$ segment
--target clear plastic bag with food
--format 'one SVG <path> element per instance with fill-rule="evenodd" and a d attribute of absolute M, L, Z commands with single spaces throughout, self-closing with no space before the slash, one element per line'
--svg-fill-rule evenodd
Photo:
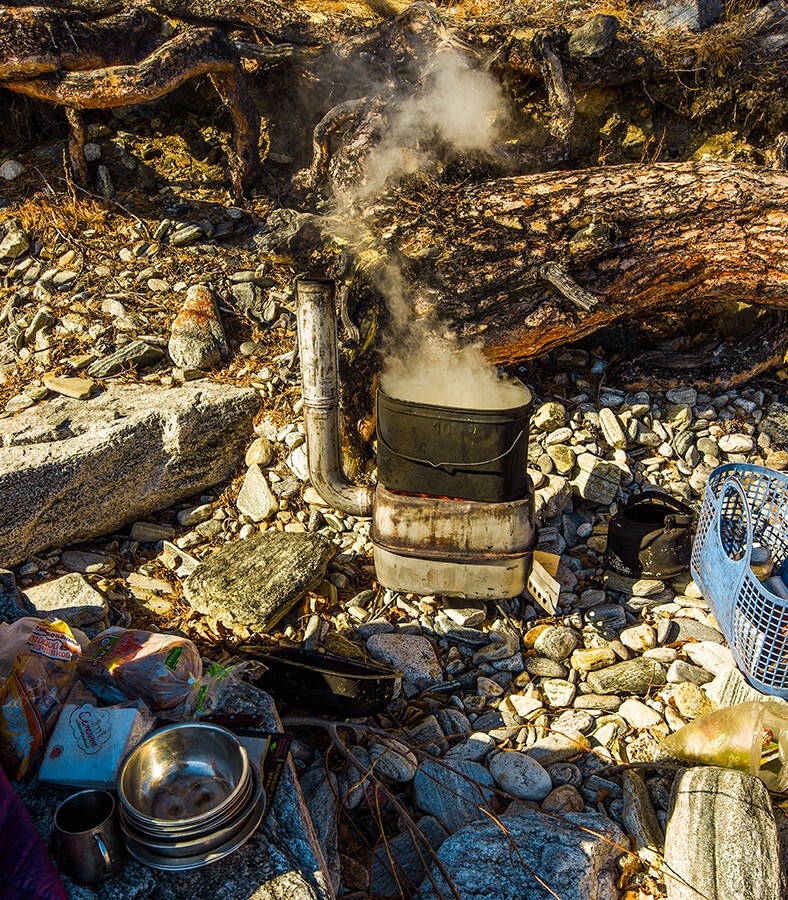
<path fill-rule="evenodd" d="M 0 625 L 0 763 L 11 778 L 19 779 L 27 772 L 37 753 L 51 734 L 76 678 L 76 663 L 81 651 L 82 632 L 75 633 L 62 621 L 51 622 L 33 617 L 24 617 L 11 624 Z"/>
<path fill-rule="evenodd" d="M 661 746 L 671 756 L 691 763 L 713 765 L 745 771 L 759 778 L 770 791 L 782 792 L 788 789 L 788 704 L 772 701 L 748 701 L 703 715 L 663 739 Z"/>
<path fill-rule="evenodd" d="M 220 693 L 240 677 L 241 667 L 228 668 L 213 664 L 204 670 L 200 655 L 194 643 L 180 636 L 114 627 L 110 627 L 98 635 L 85 649 L 78 666 L 79 677 L 101 701 L 112 704 L 141 698 L 154 712 L 166 712 L 169 719 L 177 719 L 205 715 L 211 711 Z"/>

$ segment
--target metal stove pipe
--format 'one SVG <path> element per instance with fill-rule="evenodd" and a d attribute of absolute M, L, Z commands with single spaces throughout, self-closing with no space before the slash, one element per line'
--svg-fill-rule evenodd
<path fill-rule="evenodd" d="M 351 483 L 342 469 L 339 407 L 338 352 L 334 283 L 325 279 L 299 279 L 296 285 L 298 334 L 309 473 L 313 485 L 318 492 L 333 508 L 354 516 L 370 516 L 372 512 L 372 487 Z"/>

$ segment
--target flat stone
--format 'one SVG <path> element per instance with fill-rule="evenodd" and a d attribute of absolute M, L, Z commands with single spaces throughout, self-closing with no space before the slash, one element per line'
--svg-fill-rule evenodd
<path fill-rule="evenodd" d="M 585 709 L 598 710 L 606 712 L 615 712 L 620 708 L 621 702 L 621 698 L 615 695 L 590 694 L 585 694 L 577 695 L 573 702 L 573 706 L 578 709 Z"/>
<path fill-rule="evenodd" d="M 198 569 L 184 581 L 184 595 L 188 603 L 199 612 L 212 616 L 226 623 L 250 626 L 266 632 L 303 598 L 308 591 L 318 586 L 324 579 L 327 566 L 337 552 L 337 547 L 319 534 L 291 534 L 271 530 L 253 536 L 243 541 L 228 544 L 204 559 Z"/>
<path fill-rule="evenodd" d="M 475 646 L 483 646 L 489 643 L 489 634 L 473 628 L 458 625 L 450 619 L 444 613 L 439 613 L 434 620 L 434 625 L 436 633 L 450 640 Z"/>
<path fill-rule="evenodd" d="M 724 435 L 718 441 L 719 448 L 726 453 L 748 453 L 752 451 L 754 447 L 754 442 L 753 438 L 747 435 L 733 433 Z"/>
<path fill-rule="evenodd" d="M 43 378 L 44 386 L 54 393 L 80 400 L 87 400 L 96 387 L 96 383 L 88 379 L 73 377 L 56 377 L 52 376 Z"/>
<path fill-rule="evenodd" d="M 562 813 L 571 812 L 582 812 L 585 806 L 585 800 L 576 787 L 572 785 L 567 784 L 560 785 L 551 791 L 541 804 L 542 809 L 546 812 Z"/>
<path fill-rule="evenodd" d="M 14 566 L 50 546 L 68 546 L 85 539 L 105 535 L 155 511 L 166 508 L 233 475 L 261 399 L 255 390 L 208 383 L 165 390 L 141 385 L 113 385 L 87 402 L 56 396 L 42 408 L 22 412 L 0 423 L 0 497 L 0 566 Z"/>
<path fill-rule="evenodd" d="M 625 661 L 606 668 L 590 672 L 587 678 L 588 685 L 594 693 L 603 694 L 645 694 L 650 688 L 663 685 L 665 681 L 665 669 L 661 664 L 651 659 L 641 657 Z"/>
<path fill-rule="evenodd" d="M 178 511 L 177 518 L 179 524 L 185 527 L 192 527 L 208 520 L 212 517 L 213 511 L 213 503 L 204 503 L 195 507 L 191 507 Z"/>
<path fill-rule="evenodd" d="M 755 700 L 768 700 L 772 702 L 785 702 L 776 697 L 765 695 L 749 685 L 742 673 L 737 668 L 731 667 L 723 670 L 704 688 L 706 694 L 716 707 L 722 709 L 744 702 Z"/>
<path fill-rule="evenodd" d="M 615 653 L 607 647 L 599 648 L 579 649 L 574 651 L 570 661 L 572 668 L 585 673 L 610 666 L 614 664 L 616 659 Z"/>
<path fill-rule="evenodd" d="M 470 600 L 455 598 L 446 598 L 443 603 L 443 613 L 454 622 L 461 626 L 473 628 L 483 623 L 487 616 L 487 606 L 483 600 Z"/>
<path fill-rule="evenodd" d="M 495 663 L 510 659 L 515 656 L 519 646 L 519 640 L 516 635 L 508 634 L 503 634 L 501 640 L 496 640 L 482 647 L 473 654 L 473 665 L 479 665 L 486 662 Z"/>
<path fill-rule="evenodd" d="M 394 783 L 408 783 L 414 778 L 418 765 L 418 761 L 414 753 L 404 744 L 391 738 L 379 738 L 373 742 L 369 749 L 370 760 L 375 766 L 375 772 Z"/>
<path fill-rule="evenodd" d="M 446 755 L 446 760 L 455 759 L 462 759 L 479 762 L 485 759 L 496 746 L 496 742 L 494 738 L 485 732 L 472 732 L 467 739 L 449 750 Z"/>
<path fill-rule="evenodd" d="M 484 766 L 468 760 L 454 758 L 449 765 L 429 760 L 421 761 L 413 782 L 415 803 L 418 808 L 438 819 L 451 834 L 471 823 L 486 816 L 483 810 L 491 809 L 494 796 L 492 789 L 494 785 L 493 778 Z"/>
<path fill-rule="evenodd" d="M 702 641 L 698 642 L 689 642 L 683 645 L 683 651 L 690 659 L 694 663 L 710 672 L 714 675 L 718 675 L 728 669 L 736 667 L 735 659 L 729 648 L 714 642 Z"/>
<path fill-rule="evenodd" d="M 61 564 L 69 571 L 78 573 L 101 574 L 107 574 L 115 570 L 115 562 L 113 558 L 104 554 L 81 551 L 64 551 L 61 555 Z"/>
<path fill-rule="evenodd" d="M 157 543 L 160 541 L 168 541 L 173 539 L 175 535 L 175 530 L 173 526 L 140 521 L 134 523 L 130 530 L 130 539 L 139 543 Z"/>
<path fill-rule="evenodd" d="M 524 671 L 533 676 L 564 679 L 568 673 L 565 666 L 553 660 L 543 657 L 526 657 L 523 662 Z"/>
<path fill-rule="evenodd" d="M 663 581 L 654 579 L 638 579 L 630 578 L 608 571 L 605 576 L 605 587 L 610 590 L 639 597 L 648 597 L 662 592 L 665 586 Z"/>
<path fill-rule="evenodd" d="M 172 325 L 168 349 L 170 357 L 177 366 L 186 369 L 205 369 L 219 364 L 229 356 L 229 349 L 219 314 L 216 294 L 204 285 L 193 285 L 188 289 L 185 300 Z"/>
<path fill-rule="evenodd" d="M 691 664 L 679 659 L 675 659 L 671 664 L 667 672 L 667 682 L 676 684 L 684 682 L 691 682 L 699 686 L 711 682 L 714 676 L 703 668 Z"/>
<path fill-rule="evenodd" d="M 552 733 L 540 739 L 526 749 L 527 754 L 546 768 L 556 763 L 570 759 L 586 751 L 589 746 L 587 738 L 580 733 L 574 734 Z"/>
<path fill-rule="evenodd" d="M 602 408 L 599 413 L 600 423 L 606 443 L 613 448 L 622 449 L 626 448 L 627 444 L 627 438 L 621 426 L 621 423 L 613 410 L 608 408 Z"/>
<path fill-rule="evenodd" d="M 552 782 L 549 775 L 543 767 L 532 758 L 517 750 L 503 751 L 495 755 L 489 763 L 489 770 L 498 787 L 515 798 L 526 800 L 541 801 L 552 791 Z"/>
<path fill-rule="evenodd" d="M 448 838 L 437 853 L 455 889 L 463 900 L 481 900 L 494 897 L 498 900 L 539 900 L 549 897 L 559 897 L 563 900 L 609 900 L 617 896 L 617 860 L 621 851 L 617 848 L 627 845 L 627 838 L 610 819 L 595 813 L 567 813 L 561 816 L 551 815 L 518 804 L 517 812 L 500 816 L 500 824 L 485 818 L 469 825 Z M 436 865 L 432 867 L 431 879 L 425 878 L 418 893 L 420 900 L 439 900 L 453 895 Z M 534 873 L 545 883 L 547 890 L 535 880 Z"/>
<path fill-rule="evenodd" d="M 254 523 L 267 520 L 279 511 L 279 502 L 269 486 L 269 482 L 259 465 L 253 463 L 247 471 L 243 484 L 236 500 L 236 506 L 241 513 L 250 517 Z"/>
<path fill-rule="evenodd" d="M 127 370 L 135 370 L 149 367 L 161 361 L 164 357 L 164 353 L 160 348 L 147 343 L 141 340 L 136 340 L 124 346 L 108 356 L 98 359 L 88 367 L 87 374 L 94 378 L 103 379 Z"/>
<path fill-rule="evenodd" d="M 26 594 L 29 601 L 35 608 L 35 614 L 51 620 L 60 619 L 70 625 L 78 627 L 90 625 L 102 620 L 108 614 L 108 604 L 104 595 L 93 587 L 81 574 L 71 573 L 26 589 Z"/>
<path fill-rule="evenodd" d="M 425 636 L 393 633 L 387 634 L 378 633 L 368 638 L 366 645 L 369 652 L 375 659 L 403 673 L 405 680 L 422 690 L 439 683 L 443 680 L 443 671 L 430 641 Z"/>
<path fill-rule="evenodd" d="M 567 680 L 561 679 L 541 679 L 540 686 L 548 705 L 553 708 L 563 708 L 572 704 L 576 691 L 576 686 Z"/>
<path fill-rule="evenodd" d="M 661 619 L 658 624 L 657 631 L 657 638 L 661 644 L 671 644 L 689 641 L 702 641 L 723 644 L 725 640 L 723 635 L 716 629 L 688 617 L 680 616 L 672 619 Z"/>

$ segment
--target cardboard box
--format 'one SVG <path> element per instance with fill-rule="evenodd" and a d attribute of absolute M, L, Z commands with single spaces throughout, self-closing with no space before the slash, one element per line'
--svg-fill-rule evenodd
<path fill-rule="evenodd" d="M 100 707 L 86 702 L 79 705 L 67 704 L 60 716 L 47 746 L 39 772 L 39 781 L 77 787 L 114 789 L 118 767 L 124 756 L 150 729 L 151 719 L 136 708 Z"/>

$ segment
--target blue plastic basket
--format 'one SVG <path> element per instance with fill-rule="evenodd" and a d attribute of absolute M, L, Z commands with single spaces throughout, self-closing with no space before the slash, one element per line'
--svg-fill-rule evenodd
<path fill-rule="evenodd" d="M 777 572 L 781 574 L 788 558 L 788 476 L 764 467 L 735 463 L 717 467 L 710 475 L 701 511 L 691 559 L 691 572 L 713 612 L 737 662 L 754 686 L 762 692 L 788 699 L 788 602 L 768 591 L 751 572 L 750 563 L 753 543 L 760 543 L 769 549 Z"/>

